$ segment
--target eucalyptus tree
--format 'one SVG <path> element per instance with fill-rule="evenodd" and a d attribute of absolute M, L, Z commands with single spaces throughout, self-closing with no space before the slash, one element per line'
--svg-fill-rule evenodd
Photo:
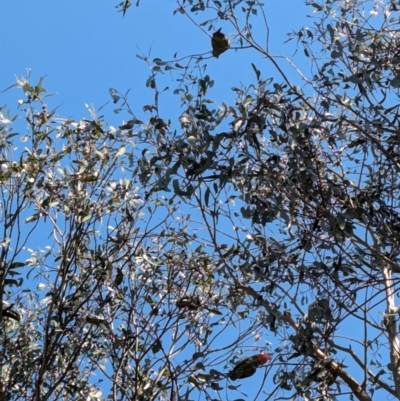
<path fill-rule="evenodd" d="M 91 119 L 66 119 L 46 107 L 43 80 L 34 85 L 27 76 L 16 83 L 25 95 L 20 107 L 31 131 L 22 139 L 13 128 L 17 115 L 1 110 L 2 273 L 1 278 L 1 399 L 83 399 L 146 400 L 237 399 L 241 391 L 250 392 L 252 398 L 314 400 L 400 398 L 400 371 L 398 335 L 399 211 L 398 33 L 399 3 L 337 0 L 310 3 L 310 26 L 290 33 L 288 38 L 308 61 L 300 67 L 294 58 L 269 53 L 269 43 L 257 42 L 253 26 L 264 24 L 264 37 L 271 37 L 268 26 L 268 7 L 257 1 L 183 1 L 178 1 L 175 13 L 191 19 L 194 28 L 208 33 L 209 54 L 171 61 L 143 58 L 151 70 L 146 84 L 154 93 L 154 103 L 143 107 L 148 116 L 142 122 L 122 91 L 110 88 L 110 94 L 124 120 L 117 129 L 91 109 Z M 256 76 L 249 88 L 234 83 L 235 103 L 212 101 L 218 83 L 205 73 L 213 48 L 212 38 L 222 22 L 234 30 L 217 62 L 221 62 L 228 52 L 245 55 Z M 256 381 L 229 382 L 229 374 L 237 360 L 263 350 L 273 354 L 267 366 L 257 369 Z M 167 71 L 179 80 L 174 92 L 181 98 L 182 110 L 177 120 L 162 117 L 159 84 Z M 268 61 L 268 68 L 253 62 L 252 55 Z M 123 13 L 134 11 L 129 2 L 122 2 Z M 24 149 L 16 148 L 16 139 L 24 141 Z M 287 74 L 288 66 L 298 75 Z"/>
<path fill-rule="evenodd" d="M 225 355 L 252 334 L 250 328 L 240 332 L 230 343 L 218 344 L 218 338 L 237 318 L 219 310 L 228 302 L 225 297 L 226 286 L 222 279 L 212 276 L 210 258 L 200 244 L 188 254 L 187 243 L 195 243 L 195 236 L 188 234 L 188 221 L 181 216 L 180 204 L 151 194 L 149 181 L 153 170 L 146 160 L 138 138 L 130 129 L 106 127 L 106 122 L 91 109 L 91 119 L 74 120 L 57 117 L 44 103 L 47 93 L 42 79 L 32 85 L 29 77 L 19 79 L 16 85 L 26 96 L 21 100 L 21 115 L 28 123 L 29 133 L 22 137 L 12 128 L 19 123 L 17 117 L 4 109 L 1 115 L 2 274 L 1 279 L 1 399 L 141 399 L 177 398 L 182 396 L 182 382 L 196 382 L 193 373 L 202 367 L 201 356 L 211 354 Z M 187 397 L 198 387 L 184 388 Z"/>
<path fill-rule="evenodd" d="M 214 79 L 202 72 L 196 77 L 196 67 L 188 73 L 189 66 L 208 62 L 205 56 L 191 56 L 183 69 L 181 59 L 170 63 L 155 58 L 152 70 L 154 83 L 163 69 L 182 71 L 182 83 L 176 91 L 181 97 L 184 109 L 180 119 L 182 132 L 170 131 L 162 137 L 158 152 L 161 162 L 162 178 L 193 210 L 197 210 L 208 234 L 209 249 L 213 254 L 216 272 L 232 285 L 234 303 L 230 313 L 236 314 L 238 305 L 246 310 L 246 318 L 256 315 L 276 337 L 276 370 L 269 375 L 276 388 L 262 390 L 271 397 L 285 397 L 286 391 L 295 399 L 334 399 L 346 394 L 361 400 L 370 400 L 374 395 L 400 397 L 398 320 L 399 226 L 398 160 L 399 128 L 398 114 L 399 60 L 398 13 L 400 6 L 397 2 L 347 1 L 333 0 L 320 3 L 310 2 L 310 26 L 289 33 L 288 41 L 296 41 L 298 50 L 307 58 L 309 67 L 299 67 L 294 58 L 270 54 L 269 43 L 257 42 L 255 28 L 258 18 L 265 23 L 265 37 L 273 37 L 268 27 L 268 6 L 257 1 L 213 2 L 180 1 L 175 12 L 185 15 L 200 29 L 212 34 L 222 20 L 233 31 L 230 51 L 244 52 L 255 73 L 256 82 L 248 87 L 232 87 L 237 96 L 234 105 L 216 104 L 210 100 Z M 253 64 L 249 49 L 269 61 L 268 68 Z M 287 73 L 287 64 L 297 73 L 297 80 Z"/>

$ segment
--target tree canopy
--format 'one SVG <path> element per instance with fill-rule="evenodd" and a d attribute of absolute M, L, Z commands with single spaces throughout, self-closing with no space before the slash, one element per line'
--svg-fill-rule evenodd
<path fill-rule="evenodd" d="M 308 3 L 310 25 L 279 39 L 296 44 L 296 55 L 270 54 L 267 5 L 255 0 L 177 0 L 174 13 L 183 15 L 208 36 L 209 53 L 160 59 L 139 55 L 150 71 L 146 84 L 155 101 L 135 111 L 126 88 L 110 88 L 110 96 L 122 121 L 114 128 L 98 110 L 91 110 L 91 119 L 62 117 L 62 109 L 50 109 L 45 80 L 33 81 L 29 74 L 12 85 L 23 92 L 18 108 L 6 105 L 0 111 L 1 268 L 0 273 L 0 400 L 69 400 L 160 401 L 242 399 L 248 395 L 255 399 L 330 400 L 400 398 L 399 290 L 400 256 L 400 133 L 399 102 L 400 72 L 399 1 L 329 0 Z M 254 82 L 247 87 L 232 81 L 233 102 L 213 100 L 217 83 L 206 71 L 213 54 L 221 61 L 229 51 L 247 59 L 254 72 Z M 264 353 L 272 354 L 267 364 L 257 367 L 256 377 L 231 382 L 228 374 L 241 358 Z M 180 99 L 179 117 L 163 115 L 160 81 L 171 80 L 168 90 Z M 28 124 L 30 134 L 21 136 L 13 127 L 22 119 Z M 128 0 L 117 5 L 123 16 L 136 10 Z M 259 42 L 253 30 L 262 28 L 268 43 Z M 219 25 L 221 21 L 236 33 L 228 38 Z M 301 67 L 296 64 L 298 54 L 308 60 Z M 262 55 L 265 66 L 253 61 Z M 216 49 L 218 37 L 223 46 Z"/>

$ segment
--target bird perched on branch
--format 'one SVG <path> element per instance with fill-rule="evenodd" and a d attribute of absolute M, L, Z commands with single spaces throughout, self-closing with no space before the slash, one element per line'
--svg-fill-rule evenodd
<path fill-rule="evenodd" d="M 235 366 L 227 375 L 231 380 L 241 379 L 246 378 L 252 376 L 256 372 L 257 368 L 267 362 L 272 357 L 268 354 L 258 354 L 252 356 L 241 359 Z"/>
<path fill-rule="evenodd" d="M 230 46 L 230 41 L 228 37 L 224 34 L 221 32 L 221 28 L 220 28 L 213 34 L 212 39 L 213 56 L 218 58 L 220 54 L 221 54 L 227 50 Z"/>

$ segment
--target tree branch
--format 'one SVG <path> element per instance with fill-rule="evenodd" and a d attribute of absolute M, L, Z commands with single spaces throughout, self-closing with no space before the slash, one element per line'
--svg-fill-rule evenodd
<path fill-rule="evenodd" d="M 323 361 L 329 370 L 341 378 L 350 388 L 355 396 L 361 401 L 373 401 L 370 397 L 357 381 L 351 376 L 337 363 L 327 357 L 324 352 L 317 347 L 313 346 L 314 357 Z M 296 332 L 300 332 L 300 327 L 293 319 L 289 313 L 277 313 L 277 310 L 256 291 L 252 288 L 248 286 L 238 285 L 238 288 L 245 292 L 266 309 L 269 313 L 273 313 L 280 320 L 290 325 Z"/>

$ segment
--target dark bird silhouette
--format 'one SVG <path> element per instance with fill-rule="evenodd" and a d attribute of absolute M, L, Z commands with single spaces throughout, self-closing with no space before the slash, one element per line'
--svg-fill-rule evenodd
<path fill-rule="evenodd" d="M 268 354 L 259 354 L 241 359 L 235 366 L 227 375 L 231 380 L 241 379 L 249 377 L 255 374 L 257 368 L 267 362 L 272 357 Z"/>
<path fill-rule="evenodd" d="M 213 34 L 212 39 L 213 56 L 218 58 L 220 54 L 221 54 L 227 50 L 230 46 L 230 41 L 228 37 L 224 34 L 221 32 L 221 28 L 220 28 Z"/>

